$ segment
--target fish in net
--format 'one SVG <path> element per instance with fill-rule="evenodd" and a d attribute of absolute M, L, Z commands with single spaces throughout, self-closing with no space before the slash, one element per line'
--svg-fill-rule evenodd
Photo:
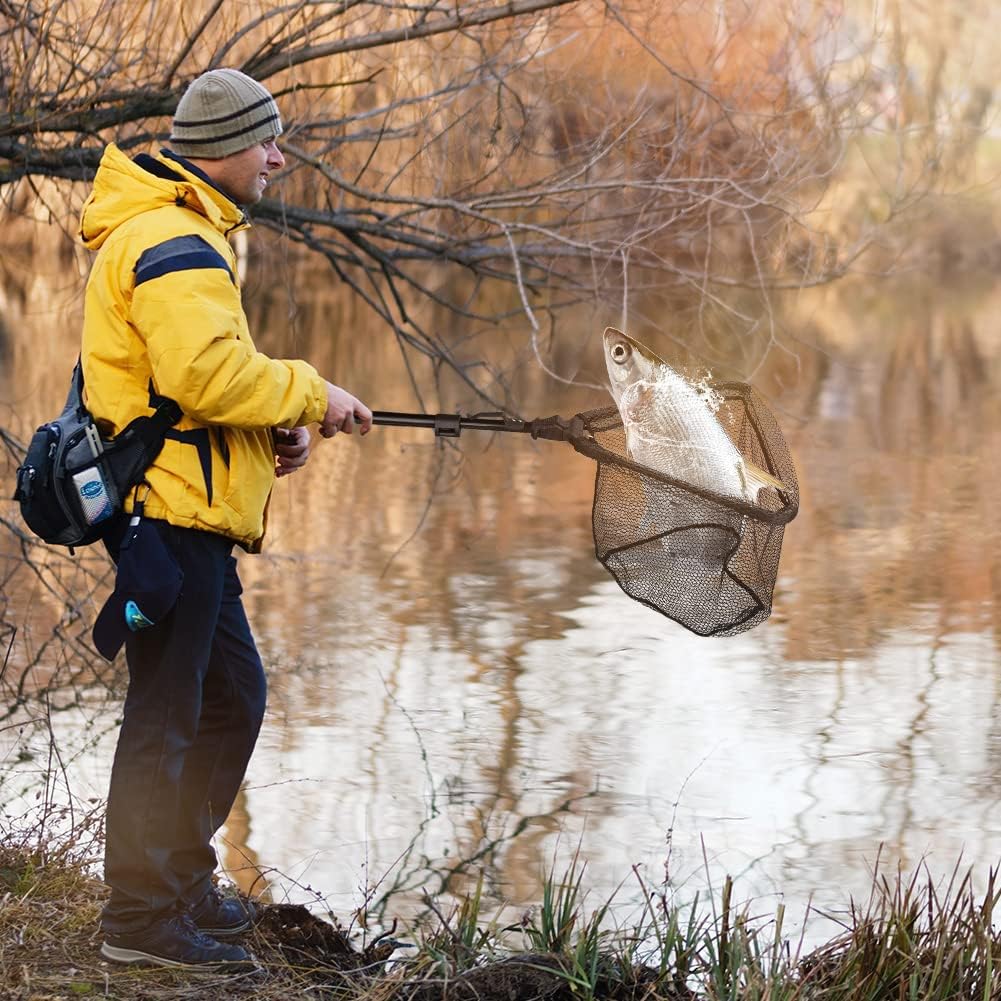
<path fill-rule="evenodd" d="M 713 386 L 720 399 L 718 417 L 740 453 L 759 468 L 770 470 L 784 488 L 762 490 L 755 501 L 740 499 L 673 477 L 635 461 L 628 452 L 624 422 L 616 406 L 581 413 L 563 424 L 565 440 L 597 464 L 592 514 L 595 555 L 626 594 L 702 636 L 730 636 L 757 626 L 770 615 L 785 527 L 798 513 L 799 493 L 795 470 L 781 431 L 760 397 L 745 383 L 724 383 Z"/>
<path fill-rule="evenodd" d="M 753 628 L 770 616 L 785 527 L 799 511 L 799 488 L 795 469 L 781 429 L 760 396 L 746 383 L 728 382 L 688 388 L 703 400 L 697 408 L 683 397 L 673 415 L 651 417 L 640 400 L 646 395 L 646 407 L 669 405 L 670 397 L 647 370 L 644 388 L 618 405 L 586 411 L 567 419 L 557 416 L 524 421 L 497 414 L 415 414 L 375 411 L 374 424 L 433 428 L 437 436 L 456 437 L 465 429 L 522 432 L 536 438 L 564 441 L 597 464 L 591 522 L 596 556 L 627 595 L 701 636 L 731 636 Z M 606 357 L 611 336 L 605 331 Z"/>
<path fill-rule="evenodd" d="M 769 616 L 785 526 L 798 512 L 798 481 L 787 446 L 773 415 L 749 386 L 738 383 L 692 385 L 643 344 L 610 327 L 603 334 L 604 354 L 616 407 L 586 415 L 587 434 L 579 449 L 599 462 L 592 519 L 597 556 L 627 594 L 665 614 L 699 635 L 732 635 L 755 626 Z"/>

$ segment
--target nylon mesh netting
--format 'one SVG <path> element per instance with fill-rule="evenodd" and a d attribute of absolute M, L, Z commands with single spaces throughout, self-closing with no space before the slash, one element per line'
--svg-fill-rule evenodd
<path fill-rule="evenodd" d="M 592 517 L 596 555 L 626 593 L 700 635 L 729 636 L 748 630 L 769 617 L 785 526 L 798 512 L 799 490 L 795 470 L 781 431 L 767 407 L 747 384 L 729 383 L 712 387 L 721 401 L 716 416 L 745 459 L 776 476 L 786 490 L 764 489 L 755 504 L 707 491 L 634 463 L 628 457 L 622 420 L 616 407 L 589 411 L 564 424 L 567 439 L 576 450 L 598 462 Z"/>

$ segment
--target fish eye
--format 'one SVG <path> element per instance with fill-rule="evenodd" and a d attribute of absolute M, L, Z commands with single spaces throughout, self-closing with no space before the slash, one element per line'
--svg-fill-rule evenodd
<path fill-rule="evenodd" d="M 622 343 L 616 343 L 611 350 L 611 358 L 617 363 L 623 363 L 629 356 L 630 350 L 626 344 Z"/>

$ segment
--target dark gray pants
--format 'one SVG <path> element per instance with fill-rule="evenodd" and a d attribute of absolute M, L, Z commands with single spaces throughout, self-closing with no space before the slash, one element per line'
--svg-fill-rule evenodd
<path fill-rule="evenodd" d="M 163 621 L 131 635 L 125 644 L 130 679 L 111 777 L 106 824 L 105 879 L 112 892 L 101 921 L 107 933 L 135 932 L 180 908 L 199 901 L 208 889 L 217 859 L 210 841 L 227 817 L 245 773 L 262 722 L 267 682 L 244 611 L 231 541 L 220 536 L 154 522 L 184 572 L 183 589 L 175 607 Z M 116 556 L 113 540 L 108 549 Z"/>

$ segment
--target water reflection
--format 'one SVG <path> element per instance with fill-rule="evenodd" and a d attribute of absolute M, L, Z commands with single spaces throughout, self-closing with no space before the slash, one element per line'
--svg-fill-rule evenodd
<path fill-rule="evenodd" d="M 948 873 L 959 858 L 983 871 L 1001 855 L 1001 710 L 997 648 L 1000 578 L 997 556 L 998 345 L 992 325 L 1001 291 L 990 287 L 947 302 L 918 292 L 822 292 L 790 309 L 786 323 L 811 332 L 797 358 L 777 351 L 755 380 L 775 402 L 800 471 L 801 514 L 787 530 L 773 618 L 753 633 L 726 640 L 699 640 L 622 595 L 593 558 L 589 523 L 594 467 L 563 444 L 463 436 L 461 450 L 431 440 L 426 432 L 379 429 L 366 439 L 319 444 L 310 469 L 276 486 L 267 554 L 240 561 L 248 608 L 271 677 L 269 712 L 245 790 L 224 831 L 223 855 L 243 886 L 304 900 L 319 891 L 334 911 L 346 915 L 365 901 L 394 913 L 420 907 L 419 889 L 462 891 L 485 869 L 489 892 L 518 906 L 536 903 L 543 873 L 580 847 L 594 895 L 637 900 L 633 863 L 655 884 L 666 875 L 681 896 L 730 872 L 763 909 L 781 894 L 794 914 L 810 898 L 832 908 L 868 888 L 868 866 L 878 857 Z M 60 397 L 73 355 L 76 300 L 68 284 L 43 313 L 20 312 L 13 294 L 3 300 L 8 329 L 18 332 L 4 362 L 0 409 L 29 429 Z M 324 309 L 302 302 L 292 346 L 384 409 L 413 406 L 396 354 L 344 303 Z M 111 756 L 114 703 L 84 687 L 86 698 L 52 721 L 80 796 L 102 795 Z M 58 619 L 69 600 L 16 567 L 20 549 L 4 538 L 4 619 L 29 627 L 40 605 Z M 14 760 L 31 743 L 43 754 L 44 733 L 0 732 L 8 808 L 42 764 Z M 585 391 L 560 398 L 530 369 L 515 389 L 527 417 L 579 409 L 597 400 Z M 66 629 L 78 637 L 68 656 L 83 658 L 88 607 Z M 457 390 L 447 384 L 429 391 L 432 406 L 453 407 Z M 19 633 L 21 644 L 46 633 L 38 624 Z M 262 314 L 284 316 L 271 300 L 258 300 Z M 15 644 L 11 671 L 32 652 Z M 275 319 L 268 348 L 282 350 Z M 104 588 L 102 565 L 85 569 Z"/>

